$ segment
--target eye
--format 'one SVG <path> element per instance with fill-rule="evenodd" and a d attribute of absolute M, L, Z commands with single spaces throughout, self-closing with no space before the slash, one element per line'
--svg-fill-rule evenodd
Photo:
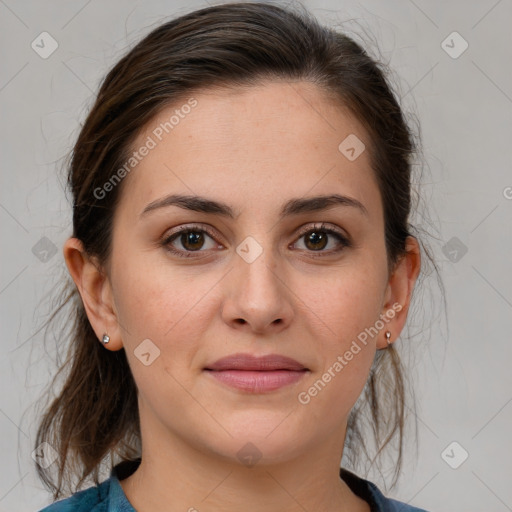
<path fill-rule="evenodd" d="M 299 240 L 304 238 L 305 242 L 304 243 L 305 249 L 309 252 L 316 252 L 322 254 L 314 255 L 314 257 L 327 255 L 339 252 L 345 248 L 352 245 L 346 236 L 342 232 L 337 229 L 327 227 L 323 222 L 322 224 L 313 226 L 308 226 L 300 231 Z M 334 249 L 325 251 L 324 249 L 328 246 L 331 241 L 331 238 L 338 242 Z"/>
<path fill-rule="evenodd" d="M 205 249 L 211 249 L 219 246 L 217 245 L 213 239 L 213 234 L 201 226 L 185 226 L 164 239 L 161 243 L 168 250 L 172 253 L 180 257 L 193 257 L 192 252 L 205 252 L 200 249 L 204 249 L 205 241 L 208 237 L 211 241 L 210 246 Z M 181 245 L 182 249 L 176 248 L 176 245 Z"/>
<path fill-rule="evenodd" d="M 200 253 L 210 249 L 221 248 L 215 241 L 213 232 L 203 226 L 195 225 L 182 226 L 179 230 L 178 230 L 167 236 L 161 241 L 161 245 L 167 250 L 178 257 L 186 258 L 197 257 L 192 253 Z M 334 253 L 337 253 L 347 247 L 351 247 L 351 243 L 347 237 L 340 231 L 336 228 L 330 228 L 323 223 L 319 225 L 307 226 L 299 232 L 299 240 L 305 238 L 304 250 L 310 253 L 320 253 L 318 254 L 310 254 L 315 257 L 327 256 Z M 331 250 L 324 250 L 330 243 L 332 238 L 337 242 Z M 209 238 L 210 243 L 205 245 Z"/>

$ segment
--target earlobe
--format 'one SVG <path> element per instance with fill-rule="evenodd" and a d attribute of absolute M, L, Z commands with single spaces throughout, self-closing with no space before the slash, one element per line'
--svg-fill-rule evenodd
<path fill-rule="evenodd" d="M 409 236 L 406 241 L 406 253 L 397 263 L 387 285 L 385 301 L 382 313 L 391 318 L 380 336 L 376 347 L 380 349 L 388 347 L 386 331 L 391 333 L 390 340 L 392 342 L 398 338 L 405 324 L 415 284 L 421 268 L 421 259 L 419 243 L 415 237 Z"/>
<path fill-rule="evenodd" d="M 64 243 L 63 254 L 68 270 L 80 294 L 87 316 L 99 342 L 103 341 L 104 335 L 108 332 L 109 342 L 107 347 L 111 350 L 120 350 L 122 346 L 118 323 L 112 300 L 111 286 L 108 277 L 100 267 L 96 259 L 89 256 L 84 249 L 82 243 L 79 239 L 71 237 Z"/>

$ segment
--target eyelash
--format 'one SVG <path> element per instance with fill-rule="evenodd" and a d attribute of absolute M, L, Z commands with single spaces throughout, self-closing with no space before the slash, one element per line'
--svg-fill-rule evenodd
<path fill-rule="evenodd" d="M 213 239 L 215 239 L 215 235 L 211 230 L 204 226 L 198 225 L 188 225 L 166 237 L 160 242 L 163 247 L 174 255 L 183 258 L 197 257 L 192 255 L 195 253 L 206 252 L 201 250 L 193 251 L 188 251 L 176 250 L 171 244 L 179 235 L 190 232 L 197 233 L 205 233 Z M 329 251 L 310 251 L 312 258 L 322 257 L 340 252 L 345 248 L 353 247 L 351 243 L 346 236 L 337 230 L 328 227 L 323 223 L 307 227 L 299 231 L 297 241 L 308 233 L 320 231 L 336 237 L 343 247 L 341 248 Z"/>

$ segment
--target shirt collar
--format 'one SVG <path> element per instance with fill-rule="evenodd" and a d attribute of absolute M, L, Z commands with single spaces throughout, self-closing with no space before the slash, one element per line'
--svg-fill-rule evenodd
<path fill-rule="evenodd" d="M 141 461 L 141 457 L 136 459 L 124 461 L 113 467 L 110 476 L 110 483 L 108 512 L 136 512 L 128 500 L 120 483 L 120 481 L 134 473 Z M 360 477 L 344 468 L 340 468 L 340 476 L 354 493 L 359 497 L 368 502 L 371 512 L 386 512 L 390 509 L 387 504 L 387 500 L 375 484 L 365 479 Z"/>
<path fill-rule="evenodd" d="M 132 474 L 136 470 L 140 463 L 141 459 L 124 461 L 113 467 L 110 476 L 110 481 L 109 500 L 107 512 L 136 512 L 135 510 L 128 500 L 120 483 L 120 481 Z"/>

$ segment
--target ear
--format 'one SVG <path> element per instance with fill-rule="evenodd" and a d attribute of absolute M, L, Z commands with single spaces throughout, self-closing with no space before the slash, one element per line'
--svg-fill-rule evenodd
<path fill-rule="evenodd" d="M 386 315 L 389 320 L 379 337 L 377 344 L 377 349 L 383 349 L 387 348 L 387 343 L 385 335 L 386 330 L 391 332 L 390 342 L 395 341 L 400 334 L 405 324 L 410 305 L 412 294 L 421 266 L 421 259 L 419 243 L 416 238 L 412 236 L 408 236 L 406 240 L 406 253 L 397 263 L 389 279 L 386 289 L 383 307 L 382 314 Z"/>
<path fill-rule="evenodd" d="M 106 348 L 115 351 L 123 348 L 117 316 L 113 299 L 111 284 L 108 277 L 98 264 L 95 258 L 89 257 L 83 248 L 82 242 L 76 238 L 70 238 L 64 243 L 63 254 L 68 270 L 80 294 L 89 321 L 99 341 L 102 342 L 103 334 L 108 333 L 110 340 Z"/>

